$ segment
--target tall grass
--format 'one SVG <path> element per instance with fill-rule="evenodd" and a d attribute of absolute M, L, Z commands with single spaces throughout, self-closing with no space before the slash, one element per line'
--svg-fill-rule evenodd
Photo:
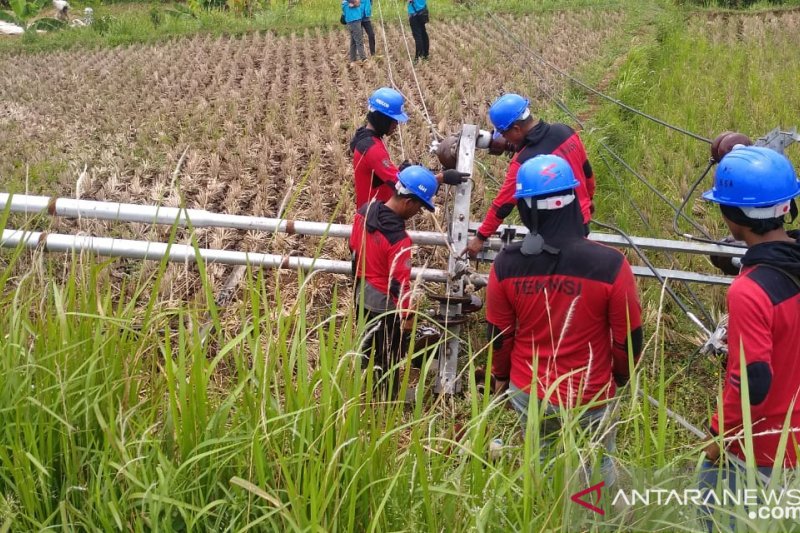
<path fill-rule="evenodd" d="M 467 378 L 465 399 L 433 398 L 427 393 L 432 377 L 428 363 L 409 402 L 387 401 L 373 393 L 371 372 L 359 370 L 357 350 L 365 326 L 335 294 L 327 315 L 316 320 L 306 307 L 308 283 L 302 283 L 296 299 L 285 301 L 270 271 L 249 271 L 237 328 L 214 328 L 205 340 L 200 333 L 206 317 L 220 314 L 207 284 L 196 302 L 169 306 L 157 302 L 157 289 L 166 264 L 150 277 L 116 285 L 109 273 L 115 263 L 73 254 L 57 269 L 34 252 L 2 252 L 0 293 L 0 530 L 29 531 L 51 528 L 153 531 L 244 530 L 429 531 L 584 530 L 656 529 L 664 519 L 688 527 L 696 523 L 693 514 L 679 516 L 669 509 L 612 510 L 608 492 L 601 504 L 609 511 L 602 517 L 575 505 L 568 496 L 588 486 L 578 467 L 594 455 L 585 435 L 578 431 L 574 414 L 563 421 L 562 444 L 540 461 L 537 437 L 521 441 L 517 419 Z M 629 443 L 616 453 L 625 485 L 682 477 L 688 485 L 699 450 L 676 434 L 663 409 L 652 409 L 633 392 L 620 398 L 620 428 Z M 662 366 L 664 354 L 657 335 L 649 342 L 638 387 L 669 405 L 666 373 L 649 371 Z M 527 434 L 537 436 L 542 404 L 532 410 Z M 470 377 L 478 350 L 469 350 L 461 364 Z M 498 436 L 506 443 L 500 452 L 489 452 L 489 442 Z M 405 398 L 409 381 L 403 380 L 398 398 Z M 463 435 L 457 435 L 456 417 L 464 424 Z"/>

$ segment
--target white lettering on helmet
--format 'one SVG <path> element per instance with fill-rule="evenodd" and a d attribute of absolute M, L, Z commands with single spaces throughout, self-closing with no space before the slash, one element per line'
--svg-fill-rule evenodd
<path fill-rule="evenodd" d="M 428 189 L 424 186 L 422 185 L 418 185 L 418 189 L 423 192 L 427 192 Z"/>

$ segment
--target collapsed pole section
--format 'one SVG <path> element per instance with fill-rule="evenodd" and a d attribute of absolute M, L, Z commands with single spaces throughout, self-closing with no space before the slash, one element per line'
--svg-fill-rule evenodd
<path fill-rule="evenodd" d="M 274 254 L 257 253 L 203 248 L 196 248 L 190 245 L 65 234 L 51 234 L 43 232 L 13 230 L 3 230 L 0 240 L 0 247 L 13 248 L 21 246 L 31 249 L 40 248 L 48 252 L 84 252 L 109 257 L 159 261 L 165 258 L 168 262 L 193 263 L 199 260 L 209 263 L 216 263 L 230 265 L 247 265 L 261 267 L 309 271 L 322 271 L 333 273 L 352 275 L 351 263 L 346 261 L 316 258 L 285 256 Z M 411 276 L 426 281 L 444 283 L 448 278 L 448 273 L 443 270 L 413 267 Z"/>
<path fill-rule="evenodd" d="M 352 275 L 351 262 L 331 259 L 285 256 L 281 255 L 202 248 L 195 248 L 188 245 L 112 238 L 50 233 L 9 229 L 3 231 L 0 240 L 0 247 L 11 248 L 22 246 L 31 249 L 41 248 L 45 251 L 66 253 L 81 252 L 93 253 L 100 256 L 160 261 L 166 257 L 169 262 L 195 262 L 198 257 L 205 262 L 232 265 L 248 265 L 269 268 L 284 268 L 308 271 L 320 270 L 332 273 Z M 663 279 L 721 285 L 730 285 L 732 277 L 700 274 L 676 270 L 656 269 Z M 411 269 L 413 278 L 431 282 L 446 283 L 450 274 L 444 270 L 415 267 Z M 468 276 L 469 282 L 477 287 L 484 287 L 487 283 L 487 275 L 473 273 Z M 632 266 L 633 274 L 639 277 L 655 277 L 648 267 Z"/>
<path fill-rule="evenodd" d="M 11 212 L 38 215 L 45 214 L 58 217 L 167 225 L 176 225 L 180 227 L 214 227 L 271 233 L 279 233 L 336 238 L 350 238 L 351 225 L 218 213 L 197 209 L 145 205 L 29 195 L 12 195 L 0 192 L 0 212 L 8 207 Z M 741 257 L 745 250 L 739 247 L 662 239 L 632 237 L 633 242 L 641 249 L 647 250 L 731 257 Z M 449 246 L 450 242 L 446 234 L 427 231 L 408 231 L 413 243 L 418 245 Z M 590 240 L 617 247 L 630 247 L 629 242 L 618 235 L 594 232 L 589 235 Z M 499 229 L 508 235 L 523 236 L 529 231 L 524 226 L 504 225 Z M 492 251 L 499 251 L 504 244 L 500 238 L 491 238 L 486 245 Z M 469 230 L 477 229 L 477 224 L 469 223 Z M 485 254 L 487 259 L 491 259 L 494 254 Z"/>
<path fill-rule="evenodd" d="M 441 394 L 454 394 L 459 392 L 460 384 L 458 377 L 458 358 L 460 343 L 462 301 L 465 285 L 464 276 L 456 276 L 457 272 L 466 272 L 469 266 L 458 254 L 467 247 L 472 187 L 472 179 L 455 187 L 452 214 L 448 231 L 449 247 L 448 270 L 450 276 L 447 283 L 444 298 L 440 299 L 439 314 L 448 331 L 447 341 L 441 345 L 438 360 L 439 369 L 433 392 Z M 466 124 L 462 126 L 456 169 L 465 173 L 472 174 L 478 130 L 476 125 Z"/>

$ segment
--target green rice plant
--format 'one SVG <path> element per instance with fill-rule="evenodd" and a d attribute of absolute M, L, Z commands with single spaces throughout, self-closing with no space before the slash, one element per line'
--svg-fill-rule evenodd
<path fill-rule="evenodd" d="M 121 292 L 108 275 L 114 263 L 75 253 L 60 269 L 35 257 L 41 252 L 12 251 L 2 253 L 0 372 L 0 522 L 17 532 L 52 527 L 151 530 L 263 529 L 276 530 L 486 530 L 529 529 L 590 530 L 654 529 L 661 519 L 684 520 L 667 509 L 638 508 L 621 512 L 609 505 L 613 491 L 603 493 L 603 518 L 577 505 L 569 497 L 590 483 L 579 474 L 582 464 L 598 464 L 588 434 L 577 425 L 578 417 L 595 403 L 564 414 L 556 445 L 541 457 L 542 402 L 532 401 L 524 441 L 519 434 L 520 424 L 487 390 L 479 394 L 473 373 L 475 361 L 489 346 L 469 349 L 463 361 L 466 398 L 431 398 L 426 391 L 432 380 L 430 359 L 408 401 L 388 400 L 374 393 L 371 371 L 359 369 L 358 345 L 366 327 L 334 290 L 328 314 L 315 318 L 306 306 L 310 277 L 301 276 L 297 297 L 288 302 L 276 282 L 279 272 L 249 270 L 236 330 L 214 327 L 203 341 L 200 327 L 215 304 L 206 287 L 194 302 L 164 305 L 150 292 L 166 271 L 165 263 L 146 279 L 128 281 L 142 286 Z M 687 442 L 665 413 L 672 401 L 660 335 L 650 341 L 630 394 L 622 392 L 617 404 L 621 445 L 616 455 L 623 487 L 656 481 L 675 471 L 688 480 L 699 445 Z M 658 395 L 661 408 L 642 401 L 639 392 Z M 490 441 L 499 435 L 506 444 L 490 452 Z M 398 398 L 407 398 L 408 379 L 402 379 Z M 462 432 L 454 430 L 454 416 L 464 421 Z M 32 258 L 34 267 L 19 274 Z M 410 359 L 399 364 L 407 373 Z"/>

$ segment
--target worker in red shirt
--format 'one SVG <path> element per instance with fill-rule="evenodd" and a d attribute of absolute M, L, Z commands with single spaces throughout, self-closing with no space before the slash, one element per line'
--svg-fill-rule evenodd
<path fill-rule="evenodd" d="M 364 314 L 368 330 L 363 346 L 366 357 L 374 357 L 374 366 L 380 375 L 397 363 L 401 359 L 403 333 L 412 330 L 411 301 L 411 241 L 405 229 L 405 221 L 417 214 L 423 208 L 434 211 L 433 199 L 439 186 L 434 174 L 424 167 L 413 164 L 399 173 L 397 186 L 393 194 L 386 202 L 372 201 L 361 206 L 355 217 L 350 238 L 350 249 L 352 254 L 356 284 L 354 295 L 357 306 Z"/>
<path fill-rule="evenodd" d="M 408 117 L 404 111 L 405 98 L 396 90 L 384 87 L 376 90 L 368 99 L 368 111 L 365 125 L 358 128 L 350 144 L 350 150 L 353 156 L 356 204 L 357 209 L 374 199 L 385 203 L 393 196 L 399 170 L 392 162 L 382 138 L 393 133 L 398 129 L 398 124 L 407 122 Z M 435 175 L 438 182 L 450 185 L 459 185 L 470 175 L 453 169 Z M 406 161 L 401 166 L 401 170 L 411 164 Z"/>
<path fill-rule="evenodd" d="M 707 447 L 703 482 L 715 487 L 720 469 L 716 464 L 721 454 L 719 443 L 724 442 L 728 453 L 743 460 L 745 456 L 744 416 L 742 410 L 742 382 L 746 374 L 755 465 L 768 476 L 776 462 L 787 468 L 797 468 L 797 448 L 800 442 L 800 372 L 800 241 L 786 232 L 784 225 L 787 214 L 793 221 L 798 212 L 794 198 L 800 195 L 800 186 L 794 168 L 785 156 L 764 147 L 736 147 L 723 157 L 716 170 L 714 186 L 702 196 L 719 205 L 723 218 L 735 239 L 746 242 L 748 249 L 742 260 L 742 270 L 728 290 L 728 360 L 721 404 L 711 420 L 710 429 L 714 437 Z M 787 423 L 790 427 L 785 453 L 779 454 L 778 449 L 782 431 Z M 727 467 L 725 474 L 731 482 L 737 475 L 733 468 Z"/>
<path fill-rule="evenodd" d="M 516 178 L 520 167 L 524 162 L 538 155 L 554 154 L 566 160 L 579 184 L 575 189 L 586 234 L 593 210 L 592 200 L 595 192 L 595 183 L 593 171 L 587 157 L 585 149 L 577 133 L 565 124 L 557 123 L 550 124 L 541 119 L 536 121 L 530 111 L 529 100 L 517 94 L 509 93 L 497 99 L 489 109 L 489 117 L 494 127 L 509 143 L 518 149 L 508 168 L 505 179 L 484 220 L 473 238 L 471 238 L 465 251 L 473 258 L 481 251 L 484 243 L 497 229 L 503 221 L 513 210 L 515 203 Z"/>
<path fill-rule="evenodd" d="M 492 372 L 497 393 L 507 386 L 510 402 L 525 423 L 531 394 L 545 404 L 546 419 L 540 429 L 544 441 L 552 445 L 560 427 L 561 413 L 574 408 L 582 426 L 603 432 L 602 441 L 608 453 L 615 449 L 615 430 L 612 423 L 601 429 L 601 420 L 610 418 L 607 400 L 615 396 L 616 387 L 628 382 L 631 368 L 629 359 L 638 360 L 642 347 L 641 310 L 631 267 L 621 252 L 589 240 L 585 236 L 578 191 L 580 185 L 567 161 L 555 155 L 539 155 L 522 164 L 516 177 L 516 199 L 521 219 L 529 231 L 522 242 L 509 245 L 498 254 L 491 268 L 487 289 L 486 316 L 489 338 L 493 340 Z M 611 458 L 605 456 L 601 467 L 606 483 L 611 485 L 615 479 Z"/>

